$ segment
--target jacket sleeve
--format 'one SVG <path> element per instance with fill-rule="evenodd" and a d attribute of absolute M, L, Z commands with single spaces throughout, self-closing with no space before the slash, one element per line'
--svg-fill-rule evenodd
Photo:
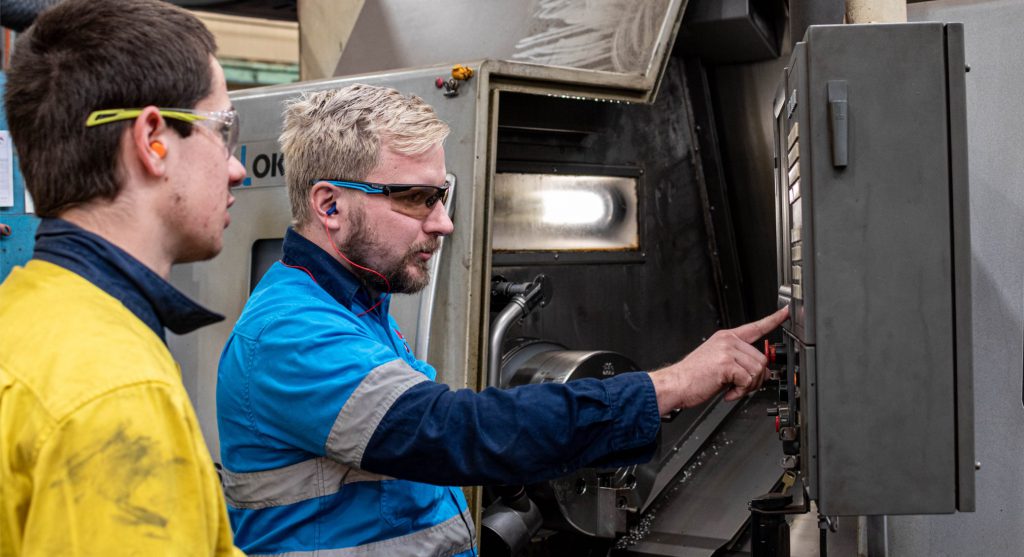
<path fill-rule="evenodd" d="M 660 422 L 653 386 L 647 373 L 629 373 L 605 380 L 585 379 L 563 384 L 528 385 L 506 390 L 489 388 L 479 393 L 466 389 L 451 391 L 447 386 L 433 382 L 414 385 L 394 402 L 368 441 L 361 467 L 376 473 L 429 483 L 459 485 L 533 483 L 557 477 L 586 466 L 610 467 L 644 462 L 652 458 Z"/>
<path fill-rule="evenodd" d="M 144 382 L 115 390 L 95 399 L 86 401 L 66 419 L 57 423 L 51 433 L 41 440 L 32 470 L 31 510 L 27 513 L 21 543 L 22 555 L 153 555 L 186 557 L 195 555 L 242 556 L 232 544 L 231 532 L 216 473 L 198 431 L 193 431 L 184 413 L 190 411 L 161 384 Z"/>

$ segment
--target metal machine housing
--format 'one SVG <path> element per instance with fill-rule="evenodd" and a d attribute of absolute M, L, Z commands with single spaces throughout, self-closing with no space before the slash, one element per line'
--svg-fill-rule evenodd
<path fill-rule="evenodd" d="M 786 464 L 800 471 L 821 512 L 828 515 L 932 514 L 973 510 L 974 484 L 969 245 L 963 31 L 958 24 L 924 24 L 814 26 L 796 46 L 774 102 L 777 224 L 780 303 L 791 303 L 792 317 L 786 326 L 787 372 L 779 411 L 781 435 L 788 438 Z"/>

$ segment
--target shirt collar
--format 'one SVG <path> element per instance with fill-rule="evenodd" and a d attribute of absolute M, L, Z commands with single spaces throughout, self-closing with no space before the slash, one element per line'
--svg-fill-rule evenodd
<path fill-rule="evenodd" d="M 306 270 L 318 285 L 339 303 L 351 309 L 356 302 L 365 307 L 370 307 L 376 300 L 371 301 L 370 297 L 361 280 L 328 253 L 293 229 L 289 227 L 284 238 L 282 263 L 287 266 Z M 390 298 L 390 294 L 383 294 L 384 298 L 380 305 L 383 314 L 387 314 Z"/>
<path fill-rule="evenodd" d="M 121 302 L 161 338 L 166 343 L 164 326 L 177 334 L 185 334 L 207 325 L 223 320 L 223 316 L 206 309 L 190 299 L 149 268 L 120 248 L 101 237 L 62 219 L 43 218 L 37 230 L 34 258 L 53 263 L 79 275 Z"/>

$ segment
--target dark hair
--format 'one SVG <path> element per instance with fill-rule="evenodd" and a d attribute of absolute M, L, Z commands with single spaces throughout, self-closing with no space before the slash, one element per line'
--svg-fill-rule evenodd
<path fill-rule="evenodd" d="M 197 18 L 181 8 L 156 0 L 68 0 L 41 14 L 25 34 L 18 37 L 8 73 L 5 103 L 11 134 L 20 158 L 20 164 L 39 216 L 52 217 L 71 207 L 98 198 L 113 200 L 122 189 L 118 168 L 120 138 L 129 121 L 85 128 L 86 119 L 95 109 L 136 108 L 147 106 L 190 108 L 210 94 L 212 82 L 210 59 L 216 48 L 213 36 Z M 167 120 L 184 137 L 192 131 L 189 125 Z"/>

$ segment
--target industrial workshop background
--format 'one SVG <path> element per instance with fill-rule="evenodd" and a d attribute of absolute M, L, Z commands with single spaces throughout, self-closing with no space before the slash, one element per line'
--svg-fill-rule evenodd
<path fill-rule="evenodd" d="M 1005 556 L 1024 553 L 1024 355 L 1024 96 L 1024 0 L 518 0 L 176 0 L 197 13 L 215 34 L 234 103 L 242 116 L 242 152 L 249 179 L 238 191 L 223 254 L 209 262 L 175 268 L 174 285 L 229 317 L 198 335 L 168 338 L 215 459 L 219 448 L 214 400 L 217 356 L 247 296 L 267 265 L 277 259 L 288 218 L 277 142 L 281 103 L 305 91 L 363 82 L 395 87 L 425 97 L 452 126 L 447 163 L 460 182 L 450 208 L 458 228 L 434 262 L 436 280 L 429 290 L 396 303 L 393 313 L 417 350 L 451 386 L 476 388 L 593 375 L 605 364 L 651 369 L 693 348 L 716 329 L 768 313 L 782 300 L 808 307 L 808 315 L 771 340 L 781 355 L 772 389 L 739 404 L 711 403 L 665 420 L 658 453 L 650 464 L 631 469 L 589 470 L 530 490 L 544 517 L 517 515 L 485 490 L 470 490 L 478 524 L 513 550 L 532 555 L 744 555 L 751 551 L 750 506 L 758 495 L 787 489 L 791 471 L 818 506 L 842 515 L 827 544 L 835 556 Z M 0 249 L 0 279 L 30 256 L 36 221 L 10 146 L 0 147 Z M 614 201 L 590 223 L 534 229 L 516 224 L 542 217 L 518 204 L 525 190 L 541 195 L 573 196 L 586 188 Z M 547 306 L 505 318 L 510 301 L 492 291 L 492 281 L 530 285 L 540 274 Z M 813 511 L 790 521 L 793 557 L 817 554 L 820 532 L 836 525 Z M 862 200 L 850 185 L 884 197 L 886 180 L 915 183 L 930 185 L 921 199 L 874 197 L 869 228 L 855 223 Z M 921 306 L 942 335 L 913 337 L 879 307 Z M 906 448 L 936 456 L 918 476 L 898 461 Z M 501 512 L 523 522 L 526 535 L 503 531 L 485 518 Z M 907 377 L 934 369 L 946 375 L 907 396 Z M 877 310 L 854 332 L 841 328 L 859 307 Z M 6 69 L 15 32 L 4 28 L 1 58 Z M 18 7 L 32 2 L 1 0 L 5 26 Z M 896 424 L 888 412 L 909 409 L 922 414 Z M 475 77 L 456 80 L 453 64 L 471 68 Z M 849 102 L 849 130 L 833 117 Z M 905 218 L 899 211 L 911 205 L 928 219 Z M 912 272 L 920 272 L 917 291 L 906 287 Z M 872 253 L 899 254 L 880 265 Z M 823 251 L 809 249 L 813 229 Z M 877 24 L 854 30 L 838 28 L 851 23 Z"/>

